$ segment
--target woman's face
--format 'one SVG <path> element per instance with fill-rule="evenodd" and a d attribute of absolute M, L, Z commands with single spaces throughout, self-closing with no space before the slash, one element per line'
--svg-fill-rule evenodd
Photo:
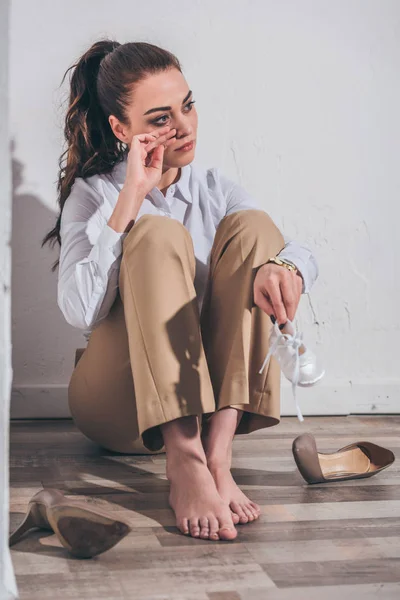
<path fill-rule="evenodd" d="M 130 126 L 124 125 L 113 116 L 108 118 L 115 135 L 122 141 L 130 145 L 133 136 L 142 133 L 146 133 L 167 125 L 176 129 L 175 142 L 170 144 L 164 151 L 163 167 L 178 167 L 188 164 L 194 159 L 198 121 L 197 111 L 194 105 L 194 98 L 182 73 L 174 67 L 166 71 L 151 75 L 135 87 L 134 98 L 127 110 Z M 185 151 L 176 149 L 193 141 L 192 149 Z"/>

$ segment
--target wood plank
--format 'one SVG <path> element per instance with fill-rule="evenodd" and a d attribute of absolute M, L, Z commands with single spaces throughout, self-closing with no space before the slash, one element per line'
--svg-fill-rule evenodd
<path fill-rule="evenodd" d="M 377 537 L 368 539 L 364 537 L 356 539 L 327 539 L 274 542 L 273 544 L 247 542 L 245 546 L 254 559 L 261 564 L 274 564 L 303 562 L 305 554 L 308 562 L 312 561 L 316 563 L 329 561 L 360 560 L 368 561 L 385 558 L 390 559 L 400 559 L 400 536 L 394 536 L 381 538 Z"/>
<path fill-rule="evenodd" d="M 322 592 L 324 600 L 378 600 L 397 600 L 400 596 L 400 583 L 379 583 L 377 584 L 361 584 L 324 586 L 322 590 L 320 586 L 316 587 L 307 587 L 277 588 L 273 589 L 265 588 L 257 588 L 241 589 L 237 596 L 232 596 L 232 600 L 237 598 L 241 600 L 303 600 L 303 598 L 309 600 L 321 600 Z M 210 600 L 216 600 L 217 596 L 211 593 L 208 595 Z M 234 594 L 238 592 L 229 591 L 225 594 Z"/>
<path fill-rule="evenodd" d="M 322 595 L 328 600 L 363 598 L 369 600 L 378 592 L 381 599 L 400 597 L 399 571 L 400 551 L 400 459 L 388 469 L 369 479 L 308 486 L 299 473 L 291 452 L 291 441 L 303 430 L 314 432 L 320 451 L 332 451 L 353 441 L 367 439 L 393 449 L 398 459 L 400 455 L 400 417 L 308 417 L 303 425 L 294 417 L 285 417 L 276 428 L 262 430 L 234 438 L 232 474 L 242 490 L 262 506 L 262 515 L 256 522 L 237 526 L 238 537 L 230 542 L 213 542 L 182 535 L 175 526 L 175 515 L 168 505 L 169 483 L 165 476 L 166 454 L 129 455 L 110 452 L 87 439 L 70 420 L 12 422 L 10 430 L 10 530 L 22 521 L 31 495 L 44 487 L 56 487 L 77 498 L 90 495 L 92 502 L 132 525 L 133 531 L 116 546 L 98 557 L 84 561 L 71 557 L 53 532 L 41 530 L 32 531 L 10 550 L 22 599 L 39 600 L 61 596 L 67 600 L 88 599 L 194 600 L 295 600 L 304 597 L 313 600 Z"/>
<path fill-rule="evenodd" d="M 356 559 L 336 561 L 309 561 L 278 564 L 271 564 L 263 565 L 265 571 L 278 587 L 322 586 L 365 583 L 381 583 L 400 582 L 400 558 L 360 560 Z"/>
<path fill-rule="evenodd" d="M 286 541 L 352 539 L 359 538 L 366 539 L 376 537 L 400 537 L 400 520 L 396 517 L 376 519 L 375 518 L 367 519 L 310 520 L 300 521 L 267 522 L 261 519 L 254 523 L 238 526 L 238 537 L 231 543 L 263 543 L 269 546 L 278 542 Z M 154 527 L 153 531 L 162 546 L 190 545 L 200 543 L 204 541 L 178 535 L 175 528 L 168 528 Z"/>

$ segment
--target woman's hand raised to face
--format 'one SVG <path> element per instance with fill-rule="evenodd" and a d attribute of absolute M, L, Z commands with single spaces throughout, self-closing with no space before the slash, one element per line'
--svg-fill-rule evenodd
<path fill-rule="evenodd" d="M 293 321 L 299 304 L 302 292 L 303 282 L 300 272 L 290 271 L 284 267 L 272 263 L 261 266 L 258 270 L 254 282 L 254 303 L 270 316 L 274 315 L 279 325 L 286 323 L 287 320 Z"/>
<path fill-rule="evenodd" d="M 161 178 L 164 152 L 165 148 L 172 144 L 175 140 L 176 130 L 167 126 L 145 133 L 133 136 L 127 158 L 127 170 L 124 188 L 133 189 L 137 192 L 139 191 L 144 197 L 150 190 L 158 184 Z"/>
<path fill-rule="evenodd" d="M 133 136 L 127 158 L 127 167 L 125 181 L 112 214 L 107 224 L 119 233 L 129 231 L 133 226 L 145 197 L 152 188 L 158 185 L 162 175 L 164 149 L 175 141 L 176 130 L 168 125 L 153 131 Z"/>

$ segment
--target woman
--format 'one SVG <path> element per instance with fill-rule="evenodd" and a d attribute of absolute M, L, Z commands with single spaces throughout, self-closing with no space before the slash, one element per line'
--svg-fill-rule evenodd
<path fill-rule="evenodd" d="M 225 177 L 217 168 L 203 169 L 194 162 L 198 120 L 193 98 L 176 57 L 166 50 L 147 43 L 120 43 L 105 40 L 94 43 L 72 67 L 70 98 L 65 127 L 67 145 L 65 166 L 60 158 L 59 197 L 60 213 L 55 227 L 42 242 L 55 238 L 61 245 L 58 282 L 58 304 L 68 323 L 83 330 L 88 344 L 73 372 L 69 387 L 69 405 L 76 424 L 85 435 L 110 450 L 125 453 L 166 452 L 171 507 L 175 512 L 177 526 L 182 533 L 211 540 L 236 538 L 235 524 L 257 520 L 261 508 L 244 495 L 235 483 L 230 473 L 232 440 L 236 433 L 246 433 L 279 423 L 280 369 L 273 356 L 262 375 L 258 372 L 267 351 L 272 318 L 282 324 L 293 319 L 302 293 L 308 292 L 318 275 L 318 267 L 310 249 L 284 237 L 258 203 L 241 187 Z M 298 267 L 293 271 L 267 260 L 278 255 Z"/>

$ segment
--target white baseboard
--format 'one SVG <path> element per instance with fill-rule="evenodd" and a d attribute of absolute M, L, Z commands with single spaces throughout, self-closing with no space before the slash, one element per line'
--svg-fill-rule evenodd
<path fill-rule="evenodd" d="M 44 386 L 38 385 L 29 385 L 13 386 L 11 395 L 10 418 L 15 419 L 56 418 L 72 418 L 69 410 L 67 394 L 68 386 L 64 384 L 60 385 L 49 385 Z"/>
<path fill-rule="evenodd" d="M 297 395 L 303 416 L 363 414 L 400 414 L 400 381 L 393 380 L 388 382 L 365 381 L 357 383 L 342 382 L 336 383 L 320 383 L 311 388 L 297 388 Z M 49 385 L 45 386 L 35 385 L 31 386 L 23 385 L 13 387 L 12 391 L 10 413 L 11 419 L 58 418 L 71 418 L 67 398 L 67 385 Z M 282 384 L 282 405 L 281 412 L 282 416 L 291 416 L 296 414 L 290 383 L 283 379 Z"/>
<path fill-rule="evenodd" d="M 296 395 L 303 415 L 338 415 L 361 414 L 400 414 L 400 381 L 386 381 L 335 382 L 320 383 L 310 388 L 297 388 Z M 290 383 L 282 380 L 281 409 L 281 415 L 296 415 L 295 406 Z"/>

